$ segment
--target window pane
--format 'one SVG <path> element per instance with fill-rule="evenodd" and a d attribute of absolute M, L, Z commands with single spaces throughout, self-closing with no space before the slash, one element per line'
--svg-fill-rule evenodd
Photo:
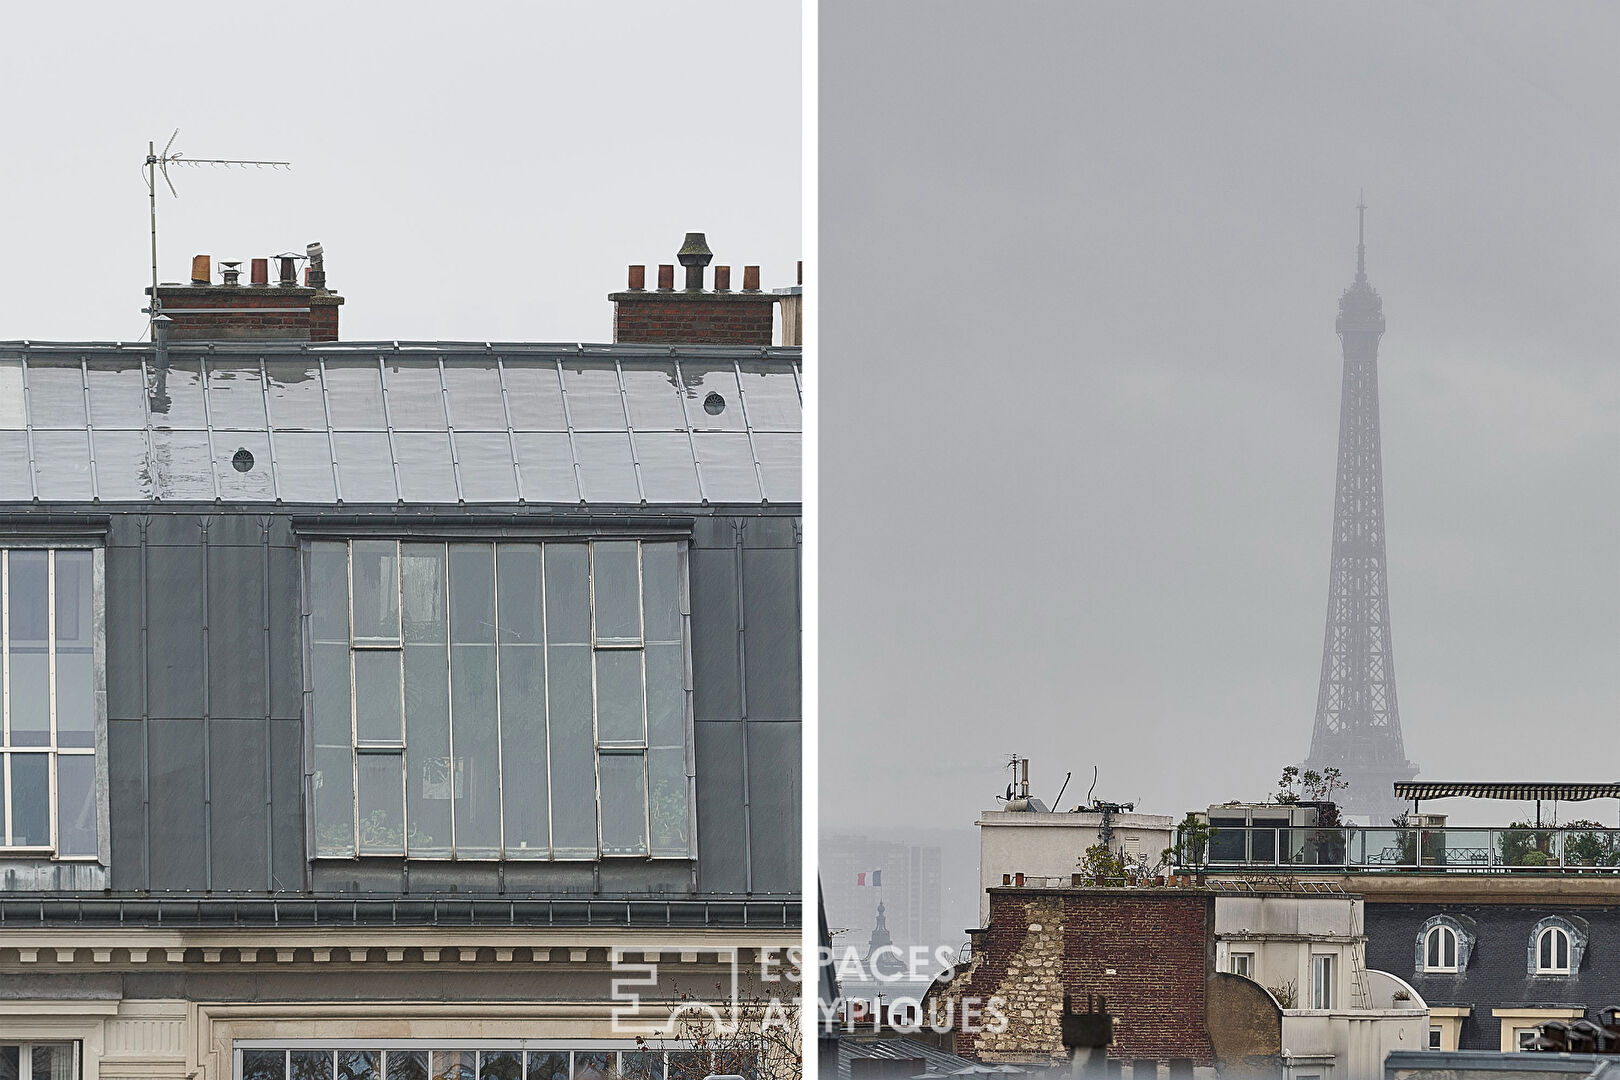
<path fill-rule="evenodd" d="M 84 432 L 36 431 L 34 435 L 34 461 L 40 498 L 59 500 L 89 500 L 92 496 L 88 435 Z"/>
<path fill-rule="evenodd" d="M 574 1056 L 574 1080 L 608 1080 L 613 1074 L 613 1060 L 615 1055 L 610 1052 L 596 1051 L 575 1051 Z"/>
<path fill-rule="evenodd" d="M 1442 943 L 1443 967 L 1452 968 L 1457 965 L 1456 951 L 1457 943 L 1455 932 L 1445 928 L 1442 935 Z"/>
<path fill-rule="evenodd" d="M 509 857 L 546 857 L 549 853 L 549 819 L 544 689 L 545 683 L 543 647 L 541 641 L 541 557 L 539 545 L 499 545 L 498 558 L 500 644 L 499 655 L 503 787 L 506 793 L 504 816 L 504 850 Z"/>
<path fill-rule="evenodd" d="M 58 801 L 59 807 L 57 852 L 63 856 L 91 856 L 97 854 L 96 769 L 95 755 L 62 755 L 58 757 Z"/>
<path fill-rule="evenodd" d="M 86 420 L 84 386 L 84 377 L 78 362 L 31 360 L 28 372 L 28 399 L 29 419 L 33 427 L 83 428 Z"/>
<path fill-rule="evenodd" d="M 15 753 L 10 755 L 11 769 L 10 791 L 12 814 L 11 841 L 14 846 L 48 846 L 50 842 L 49 821 L 49 790 L 48 783 L 49 755 L 42 753 Z"/>
<path fill-rule="evenodd" d="M 290 1054 L 290 1080 L 333 1080 L 333 1052 L 329 1050 L 312 1051 L 306 1050 L 292 1050 Z"/>
<path fill-rule="evenodd" d="M 353 752 L 349 747 L 331 748 L 317 746 L 315 753 L 315 806 L 317 855 L 323 857 L 346 857 L 354 854 L 354 769 Z"/>
<path fill-rule="evenodd" d="M 370 753 L 357 755 L 358 773 L 359 849 L 361 853 L 404 853 L 404 827 L 402 775 L 403 755 Z"/>
<path fill-rule="evenodd" d="M 257 363 L 250 367 L 223 368 L 210 364 L 208 368 L 208 403 L 210 425 L 216 429 L 264 430 L 267 426 L 264 389 Z"/>
<path fill-rule="evenodd" d="M 580 468 L 580 480 L 584 501 L 591 502 L 639 503 L 640 499 L 628 435 L 623 433 L 576 432 L 572 439 Z"/>
<path fill-rule="evenodd" d="M 98 496 L 103 502 L 145 500 L 154 495 L 147 454 L 146 432 L 98 429 L 94 434 L 95 470 Z M 5 457 L 4 451 L 0 449 L 0 457 Z"/>
<path fill-rule="evenodd" d="M 1427 940 L 1426 966 L 1431 969 L 1439 967 L 1440 944 L 1439 939 L 1440 931 L 1436 929 L 1430 931 Z"/>
<path fill-rule="evenodd" d="M 681 624 L 678 565 L 678 545 L 671 543 L 644 543 L 641 547 L 644 610 L 646 640 L 650 642 L 679 641 L 681 637 Z"/>
<path fill-rule="evenodd" d="M 214 440 L 214 468 L 219 480 L 220 497 L 227 501 L 270 501 L 276 497 L 272 473 L 272 458 L 269 435 L 263 432 L 216 433 Z M 236 468 L 237 456 L 240 451 L 246 451 L 252 462 L 246 472 Z"/>
<path fill-rule="evenodd" d="M 599 745 L 643 745 L 646 739 L 642 663 L 641 651 L 637 650 L 604 650 L 595 653 L 596 670 L 597 734 Z"/>
<path fill-rule="evenodd" d="M 11 746 L 43 746 L 49 744 L 48 555 L 45 551 L 9 551 L 9 634 Z"/>
<path fill-rule="evenodd" d="M 475 1051 L 432 1051 L 432 1080 L 476 1080 Z"/>
<path fill-rule="evenodd" d="M 756 433 L 753 437 L 755 451 L 758 457 L 764 486 L 764 497 L 774 503 L 792 503 L 801 501 L 801 463 L 802 445 L 800 436 L 774 433 Z"/>
<path fill-rule="evenodd" d="M 459 462 L 463 497 L 470 502 L 508 502 L 517 500 L 517 490 L 511 437 L 506 433 L 458 432 L 455 437 L 457 456 Z"/>
<path fill-rule="evenodd" d="M 1569 944 L 1568 936 L 1561 931 L 1555 931 L 1554 935 L 1556 947 L 1556 966 L 1561 970 L 1569 967 L 1569 958 L 1568 954 Z"/>
<path fill-rule="evenodd" d="M 20 1075 L 20 1046 L 14 1045 L 0 1045 L 0 1080 L 16 1080 Z M 566 1070 L 564 1075 L 566 1079 Z"/>
<path fill-rule="evenodd" d="M 30 469 L 15 467 L 0 470 L 0 499 L 7 501 L 29 501 L 33 496 L 33 480 Z M 0 429 L 0 460 L 17 463 L 26 462 L 28 458 L 27 436 L 25 432 Z M 0 392 L 0 413 L 6 408 L 4 394 Z M 0 366 L 0 373 L 4 372 L 4 368 Z"/>
<path fill-rule="evenodd" d="M 638 544 L 634 541 L 612 541 L 592 544 L 593 566 L 592 583 L 596 641 L 614 643 L 638 643 L 641 639 L 641 605 L 638 560 Z"/>
<path fill-rule="evenodd" d="M 698 503 L 701 498 L 698 486 L 695 461 L 689 436 L 685 433 L 644 433 L 638 430 L 635 437 L 637 458 L 646 500 L 655 503 Z"/>
<path fill-rule="evenodd" d="M 337 1055 L 337 1080 L 374 1080 L 378 1076 L 380 1052 L 371 1050 L 338 1050 Z"/>
<path fill-rule="evenodd" d="M 151 437 L 150 467 L 153 487 L 159 497 L 170 500 L 212 500 L 215 492 L 212 459 L 206 434 L 198 432 L 177 432 L 153 431 Z"/>
<path fill-rule="evenodd" d="M 459 431 L 465 430 L 504 431 L 507 427 L 498 371 L 494 363 L 485 361 L 445 364 L 443 375 L 448 392 L 451 424 Z"/>
<path fill-rule="evenodd" d="M 395 503 L 397 498 L 392 451 L 387 434 L 338 432 L 333 437 L 339 472 L 342 499 L 347 502 Z"/>
<path fill-rule="evenodd" d="M 327 427 L 320 372 L 312 363 L 301 362 L 267 361 L 264 368 L 268 379 L 271 420 L 277 429 L 299 429 L 309 431 L 324 431 Z"/>
<path fill-rule="evenodd" d="M 558 858 L 594 857 L 596 853 L 596 829 L 595 750 L 591 719 L 591 652 L 588 646 L 554 646 L 547 647 L 548 693 L 550 735 L 553 844 Z"/>
<path fill-rule="evenodd" d="M 590 625 L 588 551 L 585 545 L 563 544 L 547 544 L 544 549 L 545 571 L 546 637 L 549 644 L 588 644 L 590 640 Z"/>
<path fill-rule="evenodd" d="M 761 498 L 750 440 L 746 434 L 717 433 L 698 433 L 694 438 L 702 469 L 704 492 L 711 503 L 757 503 Z"/>
<path fill-rule="evenodd" d="M 277 432 L 274 437 L 275 443 L 274 455 L 277 481 L 283 502 L 331 502 L 337 497 L 332 465 L 331 444 L 327 433 L 291 432 Z"/>
<path fill-rule="evenodd" d="M 1538 966 L 1543 969 L 1548 969 L 1552 967 L 1553 948 L 1551 939 L 1552 935 L 1550 931 L 1543 931 L 1539 945 L 1539 955 Z"/>
<path fill-rule="evenodd" d="M 645 652 L 648 714 L 648 741 L 651 746 L 679 747 L 685 744 L 686 697 L 682 646 L 678 644 L 648 645 Z"/>
<path fill-rule="evenodd" d="M 146 420 L 145 387 L 142 381 L 142 371 L 138 363 L 121 366 L 103 366 L 99 364 L 88 372 L 90 391 L 90 417 L 98 432 L 110 428 L 144 428 Z"/>
<path fill-rule="evenodd" d="M 646 855 L 647 814 L 645 761 L 641 754 L 604 754 L 600 755 L 602 854 L 629 855 Z"/>
<path fill-rule="evenodd" d="M 580 491 L 569 436 L 565 433 L 519 433 L 514 438 L 522 475 L 523 495 L 526 501 L 574 504 L 580 501 Z"/>
<path fill-rule="evenodd" d="M 731 364 L 704 364 L 686 361 L 681 364 L 681 371 L 685 381 L 687 401 L 686 413 L 694 429 L 741 431 L 744 427 L 743 416 L 735 370 Z M 710 411 L 706 404 L 711 393 L 718 394 L 724 407 L 716 411 Z"/>
<path fill-rule="evenodd" d="M 76 1080 L 73 1068 L 73 1043 L 34 1043 L 31 1050 L 32 1066 L 32 1080 Z"/>
<path fill-rule="evenodd" d="M 682 431 L 687 427 L 680 397 L 680 388 L 671 366 L 643 368 L 624 364 L 622 371 L 632 426 L 638 431 Z"/>
<path fill-rule="evenodd" d="M 311 626 L 315 642 L 336 642 L 347 646 L 350 640 L 348 609 L 348 553 L 346 544 L 321 542 L 312 545 L 310 560 L 310 597 L 312 605 Z"/>
<path fill-rule="evenodd" d="M 154 427 L 166 429 L 183 429 L 196 430 L 205 428 L 205 418 L 200 361 L 195 359 L 174 360 L 167 371 L 154 370 L 152 374 L 153 391 L 150 397 L 151 420 Z"/>
<path fill-rule="evenodd" d="M 798 431 L 802 423 L 802 408 L 794 376 L 790 370 L 772 365 L 754 362 L 740 365 L 749 425 L 755 430 Z"/>
<path fill-rule="evenodd" d="M 381 384 L 378 364 L 374 361 L 326 361 L 325 366 L 328 404 L 333 428 L 340 429 L 381 431 L 384 427 Z"/>
<path fill-rule="evenodd" d="M 715 1051 L 714 1073 L 720 1075 L 732 1075 L 744 1077 L 744 1080 L 755 1080 L 757 1073 L 757 1055 L 754 1051 L 723 1045 Z"/>
<path fill-rule="evenodd" d="M 566 429 L 559 381 L 556 366 L 552 362 L 521 360 L 507 360 L 503 368 L 512 427 L 519 429 L 561 431 Z"/>
<path fill-rule="evenodd" d="M 653 855 L 682 856 L 690 853 L 690 832 L 689 791 L 684 748 L 651 749 L 648 753 L 650 776 L 650 806 Z"/>
<path fill-rule="evenodd" d="M 456 756 L 463 762 L 465 791 L 456 799 L 456 847 L 459 854 L 485 856 L 497 854 L 500 844 L 498 730 L 493 548 L 487 544 L 456 544 L 450 546 L 450 663 L 452 738 Z"/>
<path fill-rule="evenodd" d="M 354 616 L 354 638 L 356 642 L 398 643 L 400 639 L 398 544 L 390 540 L 358 540 L 353 542 L 352 561 Z"/>
<path fill-rule="evenodd" d="M 409 848 L 413 855 L 434 856 L 449 855 L 451 840 L 452 773 L 449 718 L 449 666 L 446 612 L 446 551 L 442 544 L 403 544 L 401 548 L 404 636 L 404 683 L 409 774 L 408 809 L 410 824 Z"/>
<path fill-rule="evenodd" d="M 394 434 L 394 444 L 400 465 L 399 472 L 402 499 L 408 502 L 432 502 L 455 503 L 458 498 L 454 463 L 452 459 L 449 435 L 442 433 L 406 432 Z"/>
<path fill-rule="evenodd" d="M 523 1080 L 522 1050 L 508 1050 L 490 1051 L 486 1050 L 479 1053 L 478 1080 Z"/>
<path fill-rule="evenodd" d="M 703 1051 L 671 1051 L 669 1055 L 669 1080 L 703 1080 L 709 1073 L 709 1054 Z"/>
<path fill-rule="evenodd" d="M 569 418 L 574 429 L 625 430 L 626 422 L 617 373 L 613 367 L 592 365 L 579 366 L 564 364 L 563 375 Z"/>
<path fill-rule="evenodd" d="M 279 1050 L 244 1050 L 242 1055 L 243 1065 L 243 1080 L 286 1080 L 286 1052 Z"/>
<path fill-rule="evenodd" d="M 93 553 L 87 550 L 69 550 L 56 553 L 56 682 L 57 746 L 92 748 L 95 744 L 93 627 Z"/>
<path fill-rule="evenodd" d="M 626 1051 L 621 1054 L 621 1073 L 625 1080 L 664 1080 L 664 1065 L 662 1053 L 651 1050 L 643 1046 L 634 1051 Z"/>
<path fill-rule="evenodd" d="M 408 1051 L 388 1050 L 386 1057 L 386 1080 L 428 1080 L 428 1053 L 424 1051 Z"/>
<path fill-rule="evenodd" d="M 389 422 L 394 429 L 445 430 L 446 424 L 443 397 L 437 363 L 412 362 L 406 361 L 387 364 L 386 387 Z"/>
<path fill-rule="evenodd" d="M 529 1051 L 527 1055 L 527 1080 L 569 1080 L 569 1053 L 565 1051 Z"/>
<path fill-rule="evenodd" d="M 401 666 L 401 653 L 394 650 L 356 650 L 354 654 L 356 721 L 356 736 L 359 743 L 398 743 L 403 740 Z"/>

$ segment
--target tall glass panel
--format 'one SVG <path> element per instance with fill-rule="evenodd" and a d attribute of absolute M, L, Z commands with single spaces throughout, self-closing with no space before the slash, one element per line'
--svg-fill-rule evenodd
<path fill-rule="evenodd" d="M 603 855 L 647 855 L 647 816 L 645 763 L 642 754 L 613 754 L 603 753 L 599 761 L 601 792 L 601 842 Z"/>
<path fill-rule="evenodd" d="M 599 746 L 645 746 L 647 734 L 641 650 L 637 649 L 597 650 L 594 656 L 596 668 L 597 740 Z"/>
<path fill-rule="evenodd" d="M 58 762 L 58 830 L 57 851 L 60 856 L 92 856 L 97 854 L 97 819 L 95 793 L 96 781 L 96 760 L 93 754 L 59 755 Z"/>
<path fill-rule="evenodd" d="M 380 1051 L 347 1049 L 336 1052 L 337 1080 L 379 1080 L 380 1066 Z"/>
<path fill-rule="evenodd" d="M 685 857 L 690 854 L 690 794 L 686 755 L 686 729 L 687 695 L 680 595 L 679 546 L 672 543 L 649 543 L 642 546 L 644 620 L 647 642 L 645 653 L 647 707 L 648 773 L 651 853 L 655 856 Z"/>
<path fill-rule="evenodd" d="M 485 1050 L 478 1053 L 478 1080 L 523 1080 L 523 1054 L 521 1050 Z"/>
<path fill-rule="evenodd" d="M 662 1053 L 643 1046 L 634 1051 L 621 1052 L 621 1075 L 624 1080 L 664 1080 L 664 1062 Z"/>
<path fill-rule="evenodd" d="M 286 1050 L 243 1050 L 242 1055 L 242 1080 L 286 1080 Z"/>
<path fill-rule="evenodd" d="M 333 1080 L 333 1064 L 334 1052 L 330 1050 L 292 1050 L 289 1055 L 290 1063 L 289 1080 Z"/>
<path fill-rule="evenodd" d="M 614 1076 L 616 1054 L 605 1051 L 574 1051 L 574 1080 L 609 1080 Z"/>
<path fill-rule="evenodd" d="M 526 1080 L 569 1080 L 570 1072 L 570 1056 L 568 1051 L 531 1051 L 527 1052 L 526 1071 Z"/>
<path fill-rule="evenodd" d="M 439 1051 L 432 1051 L 431 1080 L 476 1080 L 476 1051 Z"/>
<path fill-rule="evenodd" d="M 407 809 L 410 825 L 408 841 L 412 856 L 447 856 L 451 849 L 451 804 L 462 791 L 451 756 L 449 708 L 449 665 L 446 602 L 446 550 L 443 544 L 402 544 L 401 549 L 404 643 L 404 681 L 408 774 Z"/>
<path fill-rule="evenodd" d="M 404 736 L 402 718 L 401 652 L 393 649 L 378 650 L 355 650 L 353 659 L 354 665 L 356 715 L 356 738 L 359 744 L 399 744 Z"/>
<path fill-rule="evenodd" d="M 398 753 L 362 753 L 357 756 L 358 798 L 358 840 L 360 854 L 403 854 L 405 849 L 405 831 L 402 778 L 403 755 Z"/>
<path fill-rule="evenodd" d="M 14 550 L 9 553 L 9 633 L 11 746 L 46 746 L 50 744 L 49 669 L 48 553 L 44 551 Z"/>
<path fill-rule="evenodd" d="M 354 800 L 350 668 L 349 585 L 347 544 L 322 542 L 311 546 L 310 563 L 312 722 L 315 745 L 315 816 L 318 856 L 344 856 L 354 854 Z"/>
<path fill-rule="evenodd" d="M 58 746 L 86 748 L 95 746 L 95 730 L 93 630 L 93 553 L 88 550 L 63 550 L 55 554 L 56 632 L 56 705 Z"/>
<path fill-rule="evenodd" d="M 74 1044 L 67 1042 L 55 1042 L 53 1043 L 34 1043 L 31 1048 L 32 1072 L 32 1080 L 77 1080 L 74 1069 Z"/>
<path fill-rule="evenodd" d="M 20 1075 L 20 1046 L 14 1045 L 0 1045 L 0 1080 L 16 1080 Z M 562 1078 L 566 1079 L 566 1067 Z"/>
<path fill-rule="evenodd" d="M 548 762 L 545 705 L 545 666 L 542 630 L 542 571 L 540 546 L 527 544 L 507 544 L 498 546 L 499 611 L 500 639 L 498 647 L 504 803 L 504 850 L 508 858 L 544 858 L 550 855 Z"/>
<path fill-rule="evenodd" d="M 458 854 L 474 857 L 495 856 L 500 846 L 498 731 L 498 695 L 495 638 L 495 585 L 492 544 L 454 544 L 450 546 L 450 674 L 452 734 L 456 755 L 464 768 L 464 793 L 456 798 L 456 847 Z"/>
<path fill-rule="evenodd" d="M 386 1080 L 429 1080 L 429 1070 L 428 1055 L 427 1051 L 409 1051 L 389 1050 L 386 1054 Z"/>
<path fill-rule="evenodd" d="M 44 847 L 50 845 L 49 800 L 49 754 L 44 752 L 11 753 L 11 804 L 12 816 L 11 837 L 12 845 L 20 847 Z"/>
<path fill-rule="evenodd" d="M 352 562 L 354 617 L 354 640 L 356 644 L 397 644 L 400 639 L 398 543 L 391 540 L 355 540 L 352 545 Z"/>
<path fill-rule="evenodd" d="M 552 544 L 544 548 L 549 728 L 552 805 L 552 841 L 557 858 L 594 858 L 597 853 L 595 747 L 592 686 L 592 652 L 590 641 L 589 574 L 588 550 L 584 545 Z"/>
<path fill-rule="evenodd" d="M 592 597 L 595 637 L 597 644 L 634 644 L 642 641 L 640 582 L 638 544 L 634 541 L 600 541 L 592 544 Z"/>

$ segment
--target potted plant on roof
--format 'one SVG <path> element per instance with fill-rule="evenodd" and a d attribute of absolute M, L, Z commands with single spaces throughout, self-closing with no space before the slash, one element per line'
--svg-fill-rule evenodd
<path fill-rule="evenodd" d="M 1090 876 L 1095 885 L 1123 886 L 1126 882 L 1128 867 L 1126 862 L 1121 856 L 1110 850 L 1106 844 L 1100 842 L 1087 848 L 1079 863 L 1083 873 Z"/>
<path fill-rule="evenodd" d="M 1616 838 L 1601 823 L 1590 820 L 1575 820 L 1567 823 L 1566 828 L 1574 831 L 1565 834 L 1564 851 L 1566 864 L 1587 867 L 1605 867 L 1616 865 Z"/>
<path fill-rule="evenodd" d="M 1549 830 L 1533 826 L 1527 821 L 1511 822 L 1507 829 L 1499 834 L 1497 840 L 1503 865 L 1511 866 L 1528 866 L 1545 867 L 1550 861 L 1552 834 Z"/>

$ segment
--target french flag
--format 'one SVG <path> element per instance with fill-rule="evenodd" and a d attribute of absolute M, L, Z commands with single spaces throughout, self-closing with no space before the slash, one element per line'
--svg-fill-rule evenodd
<path fill-rule="evenodd" d="M 869 885 L 881 887 L 881 870 L 874 870 L 867 872 L 861 872 L 857 873 L 857 886 L 863 886 Z"/>

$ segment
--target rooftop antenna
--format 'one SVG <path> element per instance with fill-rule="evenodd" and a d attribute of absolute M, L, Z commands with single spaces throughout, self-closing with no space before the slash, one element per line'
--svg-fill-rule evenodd
<path fill-rule="evenodd" d="M 145 160 L 146 181 L 149 193 L 151 240 L 151 290 L 149 307 L 142 310 L 149 315 L 150 328 L 155 341 L 156 331 L 156 320 L 161 313 L 158 295 L 156 185 L 157 176 L 161 174 L 173 197 L 178 197 L 168 171 L 170 165 L 198 166 L 203 165 L 224 167 L 291 168 L 290 162 L 283 161 L 232 159 L 199 159 L 186 157 L 180 152 L 171 150 L 179 132 L 177 127 L 160 155 L 155 150 L 155 143 L 151 142 Z"/>

